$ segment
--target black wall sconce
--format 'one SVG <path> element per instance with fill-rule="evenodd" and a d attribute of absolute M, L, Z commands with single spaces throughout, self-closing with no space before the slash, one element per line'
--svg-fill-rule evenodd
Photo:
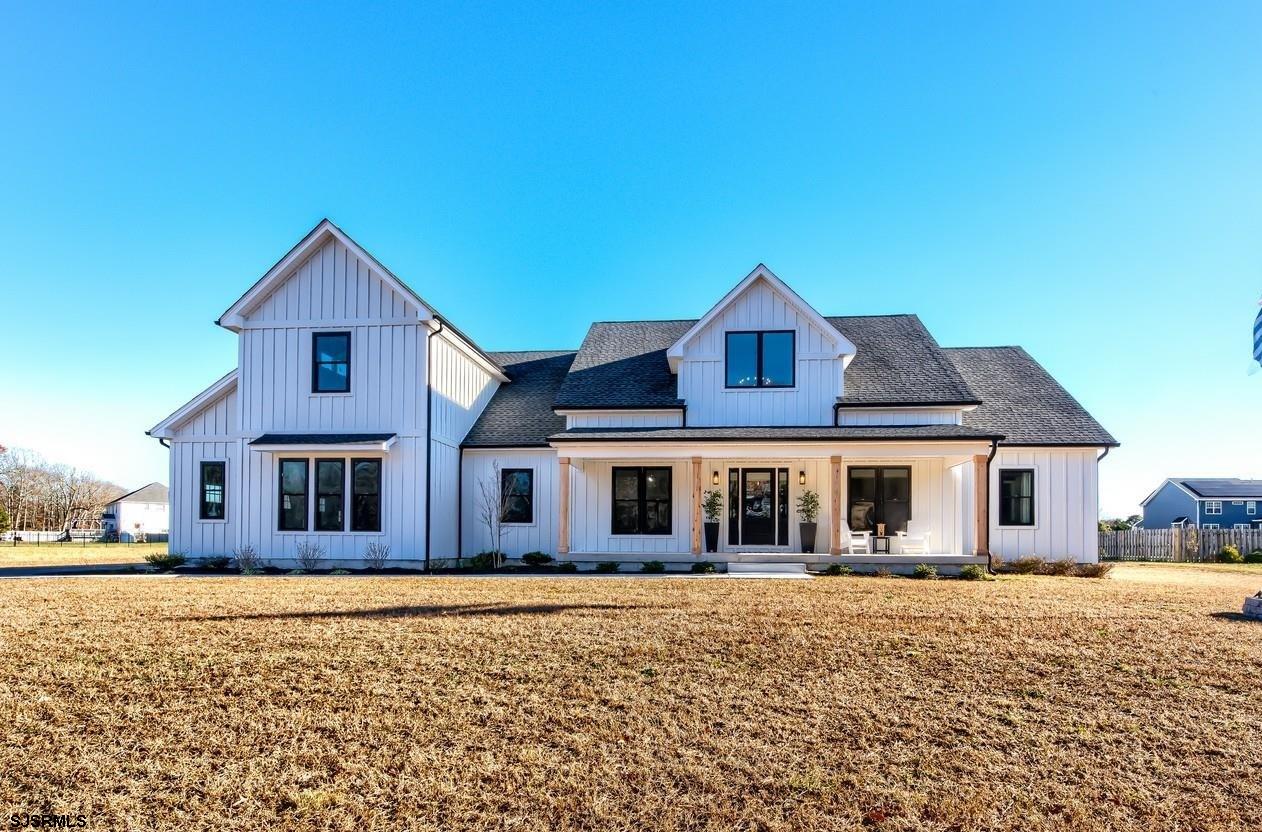
<path fill-rule="evenodd" d="M 799 485 L 806 485 L 806 476 L 804 470 L 799 470 L 799 475 L 798 479 Z"/>
<path fill-rule="evenodd" d="M 712 474 L 712 485 L 718 486 L 720 481 L 719 478 L 719 474 L 716 469 Z"/>

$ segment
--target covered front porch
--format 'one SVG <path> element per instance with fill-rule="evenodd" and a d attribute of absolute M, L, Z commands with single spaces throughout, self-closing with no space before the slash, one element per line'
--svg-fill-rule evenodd
<path fill-rule="evenodd" d="M 642 434 L 624 432 L 616 439 L 554 442 L 558 455 L 558 559 L 587 564 L 613 560 L 630 564 L 661 560 L 669 569 L 686 569 L 694 563 L 804 563 L 814 569 L 841 562 L 859 571 L 907 571 L 920 562 L 953 569 L 971 563 L 987 563 L 989 547 L 988 459 L 993 446 L 989 437 L 907 441 L 866 441 L 814 439 L 729 442 L 706 439 L 703 430 L 679 429 L 674 435 L 696 433 L 697 442 L 652 441 Z M 800 522 L 799 505 L 809 493 L 816 496 L 820 507 L 814 530 Z M 703 506 L 714 491 L 721 511 L 708 530 Z"/>

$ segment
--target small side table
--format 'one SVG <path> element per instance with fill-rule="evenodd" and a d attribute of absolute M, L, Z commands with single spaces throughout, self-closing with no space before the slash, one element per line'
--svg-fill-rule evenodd
<path fill-rule="evenodd" d="M 890 554 L 890 542 L 891 538 L 888 536 L 872 536 L 872 550 L 873 554 Z"/>

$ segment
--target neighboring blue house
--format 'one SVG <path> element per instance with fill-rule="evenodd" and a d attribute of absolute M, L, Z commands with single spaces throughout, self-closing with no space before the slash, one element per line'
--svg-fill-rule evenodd
<path fill-rule="evenodd" d="M 1211 529 L 1252 528 L 1262 527 L 1262 516 L 1259 512 L 1259 505 L 1262 501 L 1262 480 L 1246 480 L 1230 478 L 1199 478 L 1195 479 L 1168 479 L 1141 503 L 1144 512 L 1143 527 L 1148 530 L 1182 526 Z"/>

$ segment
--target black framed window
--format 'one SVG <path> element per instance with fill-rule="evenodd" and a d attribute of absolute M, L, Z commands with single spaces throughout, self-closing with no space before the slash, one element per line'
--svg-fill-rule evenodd
<path fill-rule="evenodd" d="M 612 534 L 642 534 L 651 535 L 671 533 L 672 492 L 671 468 L 667 467 L 614 467 L 613 473 Z"/>
<path fill-rule="evenodd" d="M 306 531 L 308 527 L 308 483 L 309 461 L 304 459 L 281 459 L 279 463 L 279 496 L 278 529 L 282 531 Z"/>
<path fill-rule="evenodd" d="M 344 525 L 345 461 L 340 459 L 318 459 L 315 464 L 316 476 L 315 530 L 320 531 L 343 531 Z"/>
<path fill-rule="evenodd" d="M 503 497 L 503 515 L 502 522 L 528 524 L 533 522 L 533 469 L 502 469 L 501 474 L 501 493 Z"/>
<path fill-rule="evenodd" d="M 1034 469 L 1000 469 L 999 474 L 999 526 L 1033 526 L 1035 522 L 1034 490 L 1035 474 Z"/>
<path fill-rule="evenodd" d="M 354 459 L 352 463 L 352 516 L 351 525 L 352 531 L 380 532 L 381 528 L 381 459 Z"/>
<path fill-rule="evenodd" d="M 226 463 L 222 461 L 202 461 L 200 465 L 200 496 L 199 519 L 204 520 L 226 520 Z"/>
<path fill-rule="evenodd" d="M 351 337 L 349 332 L 337 332 L 335 333 L 313 333 L 312 352 L 312 391 L 316 393 L 339 392 L 350 392 L 350 365 Z"/>
<path fill-rule="evenodd" d="M 726 332 L 725 360 L 726 386 L 730 388 L 765 388 L 792 387 L 795 383 L 795 332 L 791 330 L 774 331 Z"/>
<path fill-rule="evenodd" d="M 902 466 L 884 467 L 849 467 L 847 484 L 848 506 L 847 524 L 852 531 L 869 531 L 875 534 L 879 531 L 878 524 L 884 524 L 887 536 L 900 531 L 906 531 L 911 517 L 911 468 Z"/>

